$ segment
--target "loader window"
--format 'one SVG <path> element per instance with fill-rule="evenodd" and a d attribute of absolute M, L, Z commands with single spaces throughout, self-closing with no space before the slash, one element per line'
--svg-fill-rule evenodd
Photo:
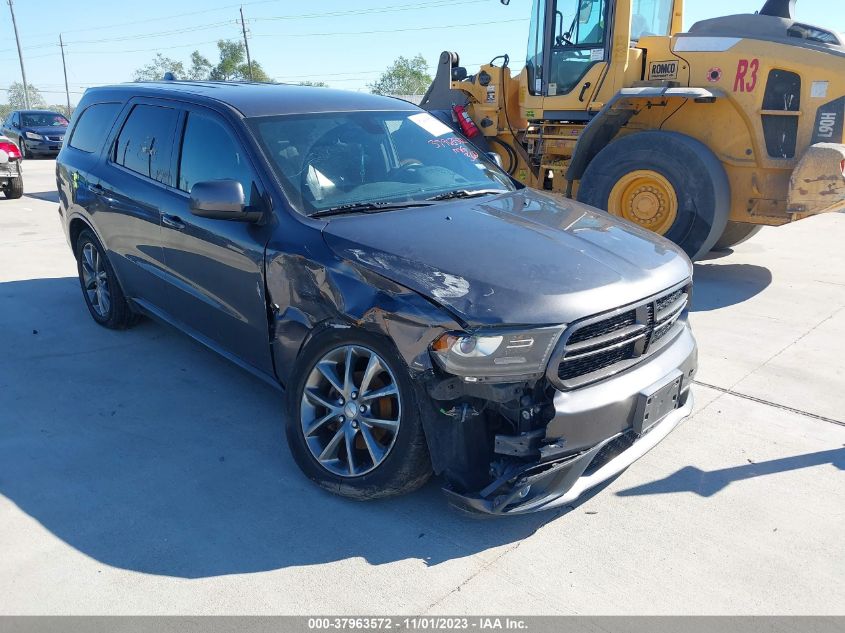
<path fill-rule="evenodd" d="M 544 74 L 542 67 L 543 63 L 544 15 L 545 0 L 534 0 L 532 8 L 531 19 L 529 30 L 528 49 L 526 57 L 526 65 L 530 94 L 541 94 Z"/>
<path fill-rule="evenodd" d="M 607 59 L 607 0 L 558 0 L 555 9 L 555 21 L 551 54 L 551 65 L 547 79 L 548 96 L 568 93 L 579 84 L 581 79 L 592 66 Z"/>
<path fill-rule="evenodd" d="M 631 41 L 636 41 L 645 36 L 670 36 L 672 9 L 674 0 L 634 0 L 632 6 Z"/>

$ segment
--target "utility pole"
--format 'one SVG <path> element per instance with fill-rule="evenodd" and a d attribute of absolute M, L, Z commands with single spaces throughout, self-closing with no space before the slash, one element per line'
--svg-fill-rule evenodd
<path fill-rule="evenodd" d="M 67 117 L 69 118 L 71 115 L 71 107 L 70 100 L 66 66 L 62 35 L 60 33 L 59 39 L 62 59 L 63 67 L 64 79 L 66 92 L 67 102 Z"/>
<path fill-rule="evenodd" d="M 12 0 L 8 0 L 8 4 L 10 9 L 11 15 L 19 56 L 21 70 L 23 83 L 24 99 L 26 109 L 30 109 L 30 103 L 28 91 L 28 85 L 25 72 L 24 63 L 18 31 L 16 23 Z"/>
<path fill-rule="evenodd" d="M 251 62 L 250 52 L 248 42 L 246 27 L 243 13 L 243 9 L 241 5 L 240 9 L 241 23 L 246 53 L 248 63 L 249 77 L 250 81 L 253 81 L 253 74 Z"/>

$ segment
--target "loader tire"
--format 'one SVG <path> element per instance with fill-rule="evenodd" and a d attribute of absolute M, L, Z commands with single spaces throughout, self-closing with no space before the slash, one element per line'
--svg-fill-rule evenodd
<path fill-rule="evenodd" d="M 711 250 L 714 251 L 724 251 L 749 239 L 758 233 L 762 227 L 761 225 L 756 225 L 738 222 L 728 221 L 726 228 Z"/>
<path fill-rule="evenodd" d="M 589 164 L 581 181 L 577 196 L 578 200 L 607 211 L 666 237 L 682 248 L 693 261 L 711 250 L 725 230 L 731 202 L 730 185 L 723 166 L 709 148 L 699 141 L 679 133 L 653 130 L 631 134 L 614 141 L 600 151 Z"/>

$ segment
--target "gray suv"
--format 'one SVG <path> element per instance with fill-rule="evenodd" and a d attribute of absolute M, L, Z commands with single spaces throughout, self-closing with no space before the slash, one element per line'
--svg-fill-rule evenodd
<path fill-rule="evenodd" d="M 664 438 L 692 409 L 690 386 L 696 367 L 696 345 L 687 321 L 692 269 L 688 258 L 671 242 L 577 202 L 522 187 L 449 126 L 413 105 L 391 98 L 310 87 L 165 81 L 89 89 L 78 106 L 56 165 L 61 211 L 67 238 L 76 257 L 83 299 L 94 321 L 108 328 L 126 328 L 141 314 L 169 323 L 285 393 L 285 427 L 292 455 L 309 479 L 336 493 L 362 500 L 408 492 L 438 473 L 451 503 L 476 512 L 511 514 L 558 507 L 618 473 Z"/>

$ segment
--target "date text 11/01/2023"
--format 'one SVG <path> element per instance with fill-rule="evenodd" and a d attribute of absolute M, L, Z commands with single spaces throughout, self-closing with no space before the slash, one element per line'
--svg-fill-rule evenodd
<path fill-rule="evenodd" d="M 317 617 L 308 619 L 308 629 L 312 631 L 359 630 L 419 630 L 436 631 L 459 630 L 527 630 L 527 624 L 524 619 L 509 617 L 461 617 L 424 616 L 420 617 Z"/>

